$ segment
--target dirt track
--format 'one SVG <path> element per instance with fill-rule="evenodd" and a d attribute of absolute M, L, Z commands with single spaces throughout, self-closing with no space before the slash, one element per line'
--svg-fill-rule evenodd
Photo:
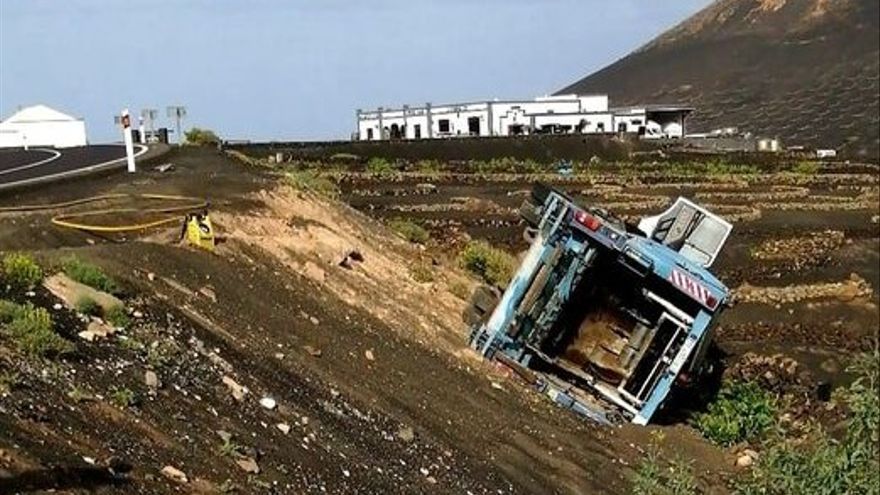
<path fill-rule="evenodd" d="M 168 194 L 208 195 L 225 240 L 215 256 L 176 246 L 162 231 L 140 240 L 102 239 L 52 228 L 45 214 L 0 218 L 0 250 L 33 249 L 48 265 L 72 252 L 101 264 L 125 285 L 128 305 L 145 314 L 124 336 L 93 343 L 76 340 L 77 354 L 54 365 L 34 364 L 21 371 L 21 382 L 0 400 L 0 488 L 16 489 L 57 487 L 75 493 L 92 488 L 104 493 L 217 492 L 234 485 L 246 493 L 627 493 L 629 467 L 638 460 L 650 429 L 596 427 L 558 409 L 463 351 L 465 329 L 447 309 L 463 304 L 446 291 L 461 275 L 453 265 L 440 264 L 436 283 L 419 285 L 406 275 L 412 260 L 443 256 L 415 250 L 357 212 L 276 187 L 277 180 L 210 151 L 190 150 L 166 157 L 178 167 L 171 173 L 144 172 L 133 185 L 124 176 L 90 179 L 0 199 L 3 204 L 42 203 L 102 192 L 159 191 Z M 832 211 L 819 217 L 799 212 L 762 215 L 760 220 L 740 224 L 722 266 L 732 287 L 746 281 L 759 286 L 845 279 L 854 271 L 877 287 L 877 232 L 869 211 Z M 799 335 L 806 364 L 839 365 L 845 350 L 862 347 L 858 340 L 877 328 L 876 294 L 841 302 L 832 294 L 773 306 L 758 302 L 739 305 L 728 313 L 719 336 L 731 352 L 779 345 L 782 350 L 802 352 L 790 339 Z M 512 222 L 506 212 L 528 181 L 446 184 L 435 180 L 441 195 L 369 202 L 346 186 L 347 199 L 359 209 L 388 217 L 387 205 L 452 203 L 451 197 L 469 197 L 499 205 L 488 222 Z M 830 220 L 851 241 L 818 257 L 813 252 L 795 275 L 788 266 L 798 260 L 761 260 L 752 277 L 751 247 L 774 237 L 771 230 L 784 223 L 793 237 Z M 700 477 L 723 492 L 721 479 L 730 469 L 730 455 L 708 445 L 686 426 L 665 426 L 668 447 L 692 460 Z M 481 214 L 456 209 L 414 216 L 439 219 L 435 232 L 448 231 L 448 222 L 461 222 L 464 230 L 515 246 L 519 227 L 491 228 L 473 220 Z M 258 460 L 260 474 L 245 473 L 216 431 L 231 432 L 235 451 Z M 120 408 L 109 399 L 113 389 L 130 388 L 141 399 L 134 407 Z M 362 250 L 366 260 L 349 270 L 336 264 L 347 249 Z M 235 400 L 221 380 L 226 376 L 251 390 L 241 403 Z M 411 188 L 425 177 L 383 187 L 366 178 L 356 184 L 359 189 Z M 72 340 L 81 324 L 62 310 L 55 317 Z M 158 474 L 166 465 L 176 466 L 190 478 L 184 486 Z M 8 349 L 0 345 L 0 372 L 21 366 Z M 164 385 L 153 393 L 144 383 L 144 370 L 153 368 Z M 131 467 L 126 477 L 109 476 L 107 464 Z M 256 402 L 267 395 L 280 405 L 270 412 Z M 815 332 L 820 330 L 829 341 L 816 345 Z M 291 427 L 287 435 L 277 428 L 278 422 Z"/>

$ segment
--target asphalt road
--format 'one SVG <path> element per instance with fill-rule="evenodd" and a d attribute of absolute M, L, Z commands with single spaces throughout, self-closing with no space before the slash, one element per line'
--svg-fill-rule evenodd
<path fill-rule="evenodd" d="M 125 149 L 120 145 L 95 145 L 82 147 L 58 149 L 44 148 L 33 148 L 27 151 L 20 149 L 0 150 L 0 190 L 18 186 L 59 179 L 95 170 L 124 165 Z M 140 150 L 136 147 L 136 153 Z"/>

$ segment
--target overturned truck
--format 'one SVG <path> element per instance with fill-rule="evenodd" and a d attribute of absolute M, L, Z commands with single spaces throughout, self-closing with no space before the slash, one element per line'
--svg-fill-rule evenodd
<path fill-rule="evenodd" d="M 686 199 L 680 197 L 666 212 L 643 220 L 636 226 L 623 221 L 603 209 L 582 207 L 563 193 L 538 184 L 520 209 L 531 245 L 503 295 L 484 287 L 475 293 L 469 311 L 472 323 L 470 346 L 486 357 L 507 365 L 561 405 L 602 423 L 625 421 L 647 425 L 676 384 L 684 384 L 699 374 L 712 338 L 712 326 L 729 299 L 729 290 L 708 270 L 722 248 L 732 228 L 728 222 Z"/>

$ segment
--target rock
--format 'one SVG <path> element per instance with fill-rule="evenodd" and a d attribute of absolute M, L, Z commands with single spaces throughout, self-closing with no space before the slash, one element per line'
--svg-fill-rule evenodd
<path fill-rule="evenodd" d="M 312 324 L 316 326 L 317 326 L 320 324 L 320 320 L 317 318 L 313 316 L 312 315 L 309 319 Z"/>
<path fill-rule="evenodd" d="M 105 292 L 99 291 L 93 288 L 75 281 L 71 279 L 62 273 L 51 276 L 43 281 L 43 285 L 54 295 L 64 302 L 65 306 L 72 308 L 76 307 L 76 302 L 86 298 L 94 300 L 101 308 L 105 312 L 117 306 L 122 306 L 123 302 L 114 296 Z"/>
<path fill-rule="evenodd" d="M 428 476 L 426 479 L 427 482 L 431 484 L 436 484 L 437 482 L 436 478 L 433 476 Z"/>
<path fill-rule="evenodd" d="M 147 279 L 152 282 L 153 281 L 155 280 L 155 274 L 152 272 L 148 272 L 147 275 Z"/>
<path fill-rule="evenodd" d="M 184 472 L 172 466 L 168 465 L 161 470 L 161 474 L 167 478 L 179 483 L 188 483 L 188 478 Z"/>
<path fill-rule="evenodd" d="M 55 303 L 53 306 L 53 309 L 57 311 L 62 309 L 63 307 L 63 305 L 59 303 Z"/>
<path fill-rule="evenodd" d="M 228 443 L 231 442 L 233 435 L 230 433 L 224 430 L 217 430 L 217 432 L 216 432 L 221 439 L 224 443 Z"/>
<path fill-rule="evenodd" d="M 135 310 L 134 312 L 133 310 L 132 316 L 136 319 L 141 319 L 145 316 L 144 315 L 141 311 Z"/>
<path fill-rule="evenodd" d="M 366 350 L 365 352 L 365 356 L 367 360 L 372 361 L 376 360 L 375 359 L 375 357 L 372 351 L 373 350 Z"/>
<path fill-rule="evenodd" d="M 290 425 L 286 423 L 279 423 L 275 425 L 278 430 L 285 434 L 285 435 L 289 433 L 291 429 Z"/>
<path fill-rule="evenodd" d="M 408 426 L 404 426 L 399 428 L 397 432 L 397 437 L 405 442 L 412 442 L 415 438 L 415 434 L 414 429 Z"/>
<path fill-rule="evenodd" d="M 151 389 L 155 390 L 160 388 L 161 384 L 159 379 L 156 373 L 150 369 L 145 372 L 144 378 L 145 384 Z"/>
<path fill-rule="evenodd" d="M 259 402 L 262 407 L 268 410 L 273 410 L 277 407 L 277 403 L 276 402 L 273 398 L 269 397 L 263 397 Z"/>
<path fill-rule="evenodd" d="M 307 353 L 314 357 L 319 357 L 322 355 L 322 351 L 319 349 L 309 345 L 307 345 L 303 346 L 303 348 Z"/>
<path fill-rule="evenodd" d="M 491 387 L 498 390 L 504 390 L 503 386 L 500 384 L 496 382 L 493 381 L 489 383 L 491 383 Z"/>
<path fill-rule="evenodd" d="M 250 474 L 259 474 L 260 469 L 255 459 L 250 457 L 245 457 L 235 460 L 236 463 L 241 469 Z"/>
<path fill-rule="evenodd" d="M 234 399 L 240 402 L 243 400 L 248 391 L 246 387 L 239 385 L 235 380 L 228 376 L 224 376 L 222 379 L 222 383 L 228 387 Z"/>
<path fill-rule="evenodd" d="M 86 331 L 82 331 L 77 334 L 79 337 L 89 342 L 93 342 L 97 337 L 94 333 L 87 330 Z"/>
<path fill-rule="evenodd" d="M 310 261 L 307 261 L 303 268 L 304 275 L 310 278 L 319 282 L 324 282 L 326 277 L 326 272 L 316 264 Z"/>
<path fill-rule="evenodd" d="M 216 294 L 214 290 L 209 286 L 205 286 L 200 289 L 199 288 L 199 293 L 209 299 L 213 302 L 216 302 L 217 300 Z"/>
<path fill-rule="evenodd" d="M 745 468 L 751 466 L 758 459 L 759 455 L 757 452 L 751 449 L 745 449 L 737 458 L 735 463 L 736 467 Z"/>

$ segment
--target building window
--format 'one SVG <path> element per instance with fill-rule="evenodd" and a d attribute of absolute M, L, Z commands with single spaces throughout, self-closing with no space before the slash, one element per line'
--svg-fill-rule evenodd
<path fill-rule="evenodd" d="M 469 117 L 467 123 L 468 121 L 468 131 L 470 135 L 476 136 L 480 136 L 480 117 Z"/>
<path fill-rule="evenodd" d="M 636 119 L 631 122 L 633 125 L 638 126 L 642 124 L 642 120 L 640 119 Z"/>
<path fill-rule="evenodd" d="M 444 133 L 449 133 L 450 131 L 450 121 L 447 119 L 441 119 L 439 120 L 438 121 L 438 126 L 439 132 Z"/>
<path fill-rule="evenodd" d="M 367 131 L 367 140 L 373 140 L 374 133 L 372 128 L 368 128 Z"/>

